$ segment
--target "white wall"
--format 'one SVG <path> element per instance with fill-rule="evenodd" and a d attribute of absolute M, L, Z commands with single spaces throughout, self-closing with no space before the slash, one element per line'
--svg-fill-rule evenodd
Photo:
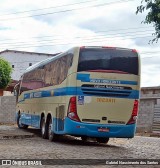
<path fill-rule="evenodd" d="M 1 57 L 7 60 L 11 65 L 11 66 L 14 65 L 12 76 L 12 79 L 17 80 L 19 80 L 25 69 L 29 67 L 29 63 L 32 63 L 32 65 L 49 57 L 51 57 L 51 55 L 43 54 L 33 53 L 25 52 L 8 51 L 0 53 L 0 57 Z"/>

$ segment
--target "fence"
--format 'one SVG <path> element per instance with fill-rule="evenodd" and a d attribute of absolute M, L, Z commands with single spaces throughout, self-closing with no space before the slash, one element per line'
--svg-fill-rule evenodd
<path fill-rule="evenodd" d="M 137 124 L 137 132 L 145 132 L 160 131 L 160 105 L 155 105 L 155 100 L 152 99 L 148 100 L 143 100 L 143 98 L 140 102 L 138 119 Z M 14 96 L 0 96 L 0 123 L 5 123 L 3 124 L 11 123 L 15 123 L 16 102 L 16 97 Z"/>
<path fill-rule="evenodd" d="M 10 123 L 15 123 L 15 119 L 16 105 L 16 100 L 15 96 L 0 96 L 0 123 L 5 123 L 3 124 Z"/>

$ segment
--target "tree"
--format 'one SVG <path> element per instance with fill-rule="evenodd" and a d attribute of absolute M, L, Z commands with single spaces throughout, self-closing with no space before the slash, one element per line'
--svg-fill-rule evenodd
<path fill-rule="evenodd" d="M 146 11 L 149 10 L 148 14 L 146 16 L 144 21 L 143 22 L 143 23 L 148 24 L 153 24 L 153 25 L 155 29 L 155 33 L 153 34 L 155 37 L 152 41 L 151 39 L 152 43 L 155 42 L 157 43 L 159 38 L 160 38 L 160 0 L 142 0 L 141 3 L 142 4 L 145 2 L 145 5 L 143 5 L 138 6 L 137 9 L 136 14 L 141 13 L 143 13 L 146 9 Z"/>
<path fill-rule="evenodd" d="M 7 61 L 2 58 L 0 58 L 0 89 L 5 89 L 7 87 L 11 80 L 11 75 L 12 69 L 8 61 Z"/>

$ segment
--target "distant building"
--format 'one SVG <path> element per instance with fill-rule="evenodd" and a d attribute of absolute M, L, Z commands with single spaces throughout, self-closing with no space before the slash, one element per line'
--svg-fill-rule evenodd
<path fill-rule="evenodd" d="M 137 131 L 140 132 L 156 132 L 160 133 L 160 86 L 156 87 L 142 87 L 141 90 L 140 103 L 139 108 L 139 112 L 137 126 Z"/>
<path fill-rule="evenodd" d="M 38 62 L 48 58 L 57 55 L 57 54 L 38 53 L 34 52 L 19 51 L 13 50 L 5 50 L 0 52 L 0 57 L 1 57 L 8 61 L 11 65 L 13 69 L 12 78 L 14 80 L 19 80 L 21 76 L 25 70 L 27 68 Z"/>

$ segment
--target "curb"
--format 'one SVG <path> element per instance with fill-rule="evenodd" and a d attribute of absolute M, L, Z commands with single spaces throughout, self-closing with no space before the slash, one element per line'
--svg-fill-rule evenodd
<path fill-rule="evenodd" d="M 18 139 L 31 138 L 37 135 L 32 132 L 28 132 L 24 130 L 20 129 L 18 129 L 18 127 L 7 125 L 0 125 L 0 140 L 9 139 Z"/>
<path fill-rule="evenodd" d="M 160 133 L 136 133 L 136 136 L 149 137 L 153 137 L 160 138 Z"/>
<path fill-rule="evenodd" d="M 0 140 L 13 139 L 18 139 L 31 138 L 35 136 L 36 135 L 33 134 L 29 135 L 3 135 L 1 136 L 0 134 Z"/>

